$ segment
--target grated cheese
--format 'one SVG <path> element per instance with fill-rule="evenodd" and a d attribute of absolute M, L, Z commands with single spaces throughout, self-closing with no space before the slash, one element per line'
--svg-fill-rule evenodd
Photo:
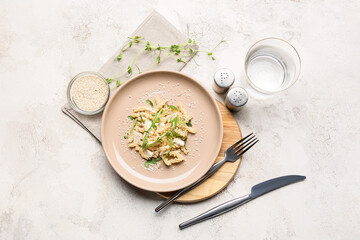
<path fill-rule="evenodd" d="M 71 95 L 76 105 L 81 109 L 85 111 L 95 111 L 99 109 L 104 105 L 107 100 L 109 93 L 109 89 L 107 85 L 104 80 L 97 76 L 93 75 L 87 75 L 81 77 L 75 81 L 72 87 L 71 91 Z"/>

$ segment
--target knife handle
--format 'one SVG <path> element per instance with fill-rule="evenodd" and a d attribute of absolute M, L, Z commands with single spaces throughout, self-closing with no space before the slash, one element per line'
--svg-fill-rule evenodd
<path fill-rule="evenodd" d="M 190 226 L 220 215 L 230 211 L 248 202 L 253 199 L 248 195 L 244 195 L 246 196 L 239 197 L 219 205 L 201 214 L 200 215 L 180 224 L 179 227 L 181 230 L 186 228 Z"/>

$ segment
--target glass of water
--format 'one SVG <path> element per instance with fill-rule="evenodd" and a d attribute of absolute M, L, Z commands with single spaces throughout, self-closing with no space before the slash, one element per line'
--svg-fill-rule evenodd
<path fill-rule="evenodd" d="M 255 43 L 249 50 L 245 59 L 245 72 L 247 80 L 251 87 L 264 94 L 270 94 L 282 91 L 293 85 L 299 77 L 301 70 L 301 59 L 296 49 L 289 43 L 281 39 L 275 38 L 265 38 Z"/>

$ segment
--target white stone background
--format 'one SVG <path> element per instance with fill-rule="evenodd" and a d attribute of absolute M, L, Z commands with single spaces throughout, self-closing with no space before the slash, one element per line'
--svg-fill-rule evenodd
<path fill-rule="evenodd" d="M 360 173 L 360 130 L 359 126 L 360 114 L 360 45 L 360 4 L 357 0 L 344 1 L 213 1 L 194 0 L 190 1 L 157 0 L 153 1 L 35 1 L 0 0 L 0 239 L 261 239 L 360 239 Z M 228 41 L 214 53 L 217 59 L 214 63 L 204 56 L 196 57 L 200 66 L 189 65 L 183 71 L 199 80 L 212 92 L 210 83 L 215 69 L 222 67 L 232 68 L 237 77 L 237 85 L 242 85 L 243 61 L 247 50 L 255 40 L 274 35 L 289 41 L 299 50 L 303 62 L 301 78 L 292 88 L 267 100 L 251 99 L 243 110 L 235 115 L 244 134 L 255 131 L 260 140 L 259 144 L 245 155 L 235 179 L 223 192 L 204 202 L 188 205 L 174 205 L 158 215 L 153 210 L 162 200 L 154 194 L 136 189 L 117 176 L 105 159 L 101 146 L 89 135 L 61 112 L 60 108 L 66 101 L 66 86 L 73 75 L 85 70 L 97 70 L 155 8 L 185 34 L 188 23 L 192 34 L 204 49 L 210 47 L 222 38 Z M 177 228 L 179 223 L 225 201 L 248 193 L 252 185 L 267 179 L 286 174 L 303 174 L 307 176 L 306 181 L 273 192 L 224 215 L 182 231 Z"/>

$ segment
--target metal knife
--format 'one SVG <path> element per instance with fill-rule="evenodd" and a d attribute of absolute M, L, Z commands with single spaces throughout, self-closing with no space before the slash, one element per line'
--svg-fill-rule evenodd
<path fill-rule="evenodd" d="M 198 223 L 220 215 L 230 211 L 254 199 L 267 193 L 290 184 L 303 180 L 307 177 L 304 176 L 296 175 L 288 175 L 268 180 L 264 182 L 260 183 L 256 185 L 251 188 L 251 193 L 247 195 L 231 200 L 215 207 L 206 212 L 203 213 L 198 216 L 180 224 L 179 227 L 181 230 Z"/>

